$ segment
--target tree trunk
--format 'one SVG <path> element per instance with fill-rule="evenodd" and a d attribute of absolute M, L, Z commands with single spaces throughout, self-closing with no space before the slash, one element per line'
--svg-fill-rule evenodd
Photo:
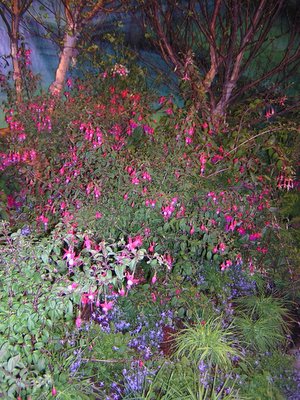
<path fill-rule="evenodd" d="M 64 47 L 60 57 L 59 65 L 56 71 L 56 75 L 55 80 L 51 85 L 49 89 L 52 95 L 60 96 L 65 84 L 66 75 L 70 65 L 71 60 L 74 55 L 77 42 L 79 36 L 79 32 L 75 32 L 74 34 L 70 34 L 67 32 L 64 38 Z"/>
<path fill-rule="evenodd" d="M 16 14 L 12 16 L 11 37 L 11 53 L 13 68 L 13 77 L 15 84 L 16 96 L 16 100 L 19 104 L 22 100 L 22 82 L 21 69 L 18 57 L 19 45 L 18 47 L 19 35 L 19 16 L 17 12 Z"/>

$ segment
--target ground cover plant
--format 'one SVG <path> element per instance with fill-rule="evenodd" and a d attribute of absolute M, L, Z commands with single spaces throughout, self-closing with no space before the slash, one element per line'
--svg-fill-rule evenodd
<path fill-rule="evenodd" d="M 278 209 L 279 200 L 294 187 L 293 153 L 290 144 L 297 135 L 296 122 L 266 115 L 260 98 L 236 108 L 227 122 L 206 119 L 188 102 L 180 107 L 172 97 L 156 95 L 148 90 L 144 71 L 128 61 L 110 59 L 87 75 L 68 79 L 63 100 L 46 95 L 33 96 L 25 103 L 7 107 L 6 119 L 11 134 L 1 139 L 3 146 L 0 155 L 1 187 L 1 235 L 0 239 L 1 283 L 0 393 L 8 398 L 57 399 L 284 399 L 293 384 L 293 359 L 288 354 L 294 317 L 290 311 L 297 300 L 296 278 L 299 273 L 295 257 L 298 237 L 290 241 L 290 233 L 281 222 L 292 214 L 292 210 Z M 274 105 L 283 100 L 274 97 Z"/>

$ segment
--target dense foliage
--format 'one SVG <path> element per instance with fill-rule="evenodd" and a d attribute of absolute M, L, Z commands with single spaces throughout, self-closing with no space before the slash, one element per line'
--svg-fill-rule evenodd
<path fill-rule="evenodd" d="M 143 70 L 134 65 L 129 67 L 122 63 L 107 64 L 84 78 L 68 79 L 63 100 L 45 96 L 32 97 L 27 103 L 8 108 L 6 118 L 11 133 L 0 141 L 4 144 L 0 154 L 1 188 L 1 293 L 0 392 L 11 398 L 34 398 L 176 399 L 282 399 L 292 387 L 292 362 L 286 351 L 291 339 L 290 301 L 297 301 L 297 238 L 281 225 L 282 218 L 297 217 L 288 207 L 277 208 L 284 191 L 294 189 L 292 142 L 298 133 L 295 122 L 265 115 L 262 102 L 257 98 L 244 109 L 235 109 L 226 125 L 203 120 L 191 103 L 181 107 L 171 98 L 155 96 L 148 92 Z M 272 100 L 283 108 L 282 98 Z M 299 201 L 298 193 L 293 190 L 294 202 Z"/>

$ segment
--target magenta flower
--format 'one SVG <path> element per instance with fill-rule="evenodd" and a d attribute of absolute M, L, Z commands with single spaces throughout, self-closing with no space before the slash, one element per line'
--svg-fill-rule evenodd
<path fill-rule="evenodd" d="M 129 289 L 134 285 L 138 283 L 139 283 L 139 279 L 136 279 L 134 278 L 134 274 L 130 274 L 127 270 L 125 277 L 126 275 L 127 283 L 128 290 Z"/>
<path fill-rule="evenodd" d="M 82 324 L 82 320 L 80 316 L 80 315 L 76 318 L 75 323 L 76 327 L 79 329 L 80 328 Z"/>
<path fill-rule="evenodd" d="M 141 235 L 137 235 L 137 236 L 133 238 L 129 237 L 128 239 L 128 243 L 125 247 L 131 251 L 135 250 L 136 248 L 141 246 L 143 242 L 142 243 L 142 239 Z"/>
<path fill-rule="evenodd" d="M 114 302 L 112 301 L 106 302 L 105 300 L 105 302 L 100 304 L 101 307 L 105 314 L 110 310 L 113 308 Z"/>

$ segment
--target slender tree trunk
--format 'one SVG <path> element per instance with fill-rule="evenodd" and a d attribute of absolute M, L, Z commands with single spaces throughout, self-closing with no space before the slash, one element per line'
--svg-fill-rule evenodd
<path fill-rule="evenodd" d="M 17 103 L 20 103 L 22 100 L 22 82 L 21 69 L 18 57 L 19 45 L 18 46 L 19 38 L 19 21 L 20 23 L 19 16 L 17 10 L 16 10 L 14 15 L 12 16 L 11 37 L 10 39 L 11 43 L 11 53 L 13 68 L 13 78 L 15 83 L 16 97 Z"/>
<path fill-rule="evenodd" d="M 79 35 L 79 32 L 75 32 L 74 34 L 70 34 L 67 32 L 64 38 L 64 47 L 60 57 L 59 65 L 56 71 L 56 76 L 54 81 L 51 85 L 49 89 L 52 95 L 60 96 L 65 84 L 66 75 L 70 65 L 71 60 L 74 55 Z"/>

